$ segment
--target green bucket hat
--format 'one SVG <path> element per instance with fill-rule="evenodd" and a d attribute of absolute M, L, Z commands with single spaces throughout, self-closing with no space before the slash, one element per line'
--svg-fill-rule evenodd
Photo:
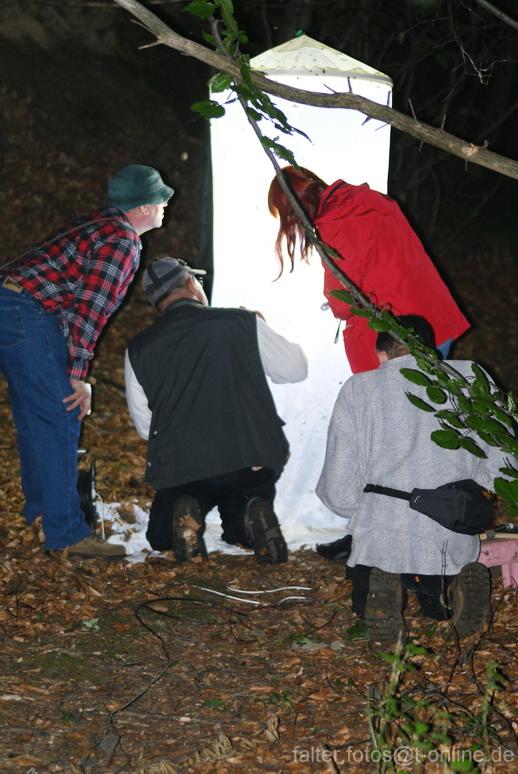
<path fill-rule="evenodd" d="M 168 201 L 174 195 L 174 189 L 164 183 L 158 171 L 152 167 L 144 165 L 129 165 L 120 170 L 108 180 L 107 193 L 107 201 L 109 205 L 127 211 L 140 205 L 149 204 L 160 204 Z"/>

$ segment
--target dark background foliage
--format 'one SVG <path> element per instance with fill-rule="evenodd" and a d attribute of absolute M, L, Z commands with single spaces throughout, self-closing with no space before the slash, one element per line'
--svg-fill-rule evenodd
<path fill-rule="evenodd" d="M 147 256 L 162 252 L 191 257 L 211 268 L 210 163 L 207 123 L 189 109 L 192 102 L 205 97 L 210 68 L 164 47 L 139 48 L 152 37 L 110 0 L 4 0 L 0 8 L 0 196 L 1 262 L 104 199 L 105 176 L 126 163 L 148 163 L 157 166 L 177 190 L 167 229 L 146 236 Z M 516 89 L 518 31 L 472 0 L 277 0 L 235 0 L 235 13 L 242 28 L 247 31 L 251 56 L 302 31 L 387 73 L 394 81 L 394 107 L 474 143 L 487 143 L 492 151 L 517 158 L 518 104 Z M 518 244 L 516 221 L 517 182 L 475 165 L 468 164 L 393 130 L 389 191 L 400 203 L 476 326 L 480 338 L 469 339 L 457 354 L 481 358 L 512 387 L 515 368 L 514 306 L 515 254 Z M 203 42 L 200 20 L 185 12 L 186 2 L 148 0 L 147 6 L 182 35 Z M 512 17 L 516 10 L 515 0 L 495 0 L 499 9 Z M 245 172 L 236 184 L 236 196 L 247 181 Z"/>

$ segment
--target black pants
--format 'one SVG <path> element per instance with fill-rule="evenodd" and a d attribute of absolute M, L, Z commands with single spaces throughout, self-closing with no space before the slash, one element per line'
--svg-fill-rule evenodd
<path fill-rule="evenodd" d="M 437 620 L 445 620 L 445 611 L 440 599 L 445 595 L 448 586 L 455 576 L 400 574 L 404 595 L 404 604 L 406 604 L 406 591 L 415 591 L 420 607 L 421 615 Z M 357 565 L 353 567 L 346 567 L 346 578 L 352 581 L 352 609 L 359 617 L 363 617 L 369 588 L 370 567 L 362 565 Z"/>
<path fill-rule="evenodd" d="M 239 542 L 245 538 L 244 518 L 248 501 L 252 498 L 259 497 L 267 500 L 273 505 L 275 494 L 275 484 L 279 475 L 267 467 L 254 472 L 251 468 L 244 468 L 236 471 L 206 479 L 164 489 L 157 491 L 151 507 L 149 522 L 146 534 L 147 539 L 153 549 L 161 551 L 172 549 L 171 532 L 171 521 L 174 504 L 179 496 L 187 494 L 198 499 L 203 517 L 217 505 L 221 517 L 223 532 L 222 538 L 228 542 Z"/>

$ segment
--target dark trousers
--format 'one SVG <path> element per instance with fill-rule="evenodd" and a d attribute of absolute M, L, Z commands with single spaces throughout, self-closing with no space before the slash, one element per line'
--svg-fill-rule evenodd
<path fill-rule="evenodd" d="M 436 620 L 442 620 L 446 617 L 444 608 L 440 598 L 445 596 L 447 588 L 455 576 L 400 574 L 404 595 L 404 604 L 406 604 L 406 591 L 414 591 L 419 602 L 421 614 L 426 617 L 432 618 Z M 352 610 L 360 617 L 364 616 L 366 602 L 369 589 L 369 580 L 371 567 L 360 565 L 353 567 L 346 567 L 346 578 L 352 581 Z"/>
<path fill-rule="evenodd" d="M 171 527 L 174 502 L 182 495 L 191 495 L 199 502 L 203 517 L 217 505 L 221 517 L 223 532 L 223 539 L 230 542 L 246 541 L 244 519 L 248 501 L 252 498 L 259 497 L 267 500 L 273 505 L 275 494 L 275 484 L 279 475 L 267 467 L 254 472 L 251 468 L 245 468 L 214 477 L 160 490 L 156 494 L 152 504 L 146 536 L 152 548 L 161 551 L 172 549 Z"/>

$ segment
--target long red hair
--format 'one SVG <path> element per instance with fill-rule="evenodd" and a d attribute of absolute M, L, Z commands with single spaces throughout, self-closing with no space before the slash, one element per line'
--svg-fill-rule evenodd
<path fill-rule="evenodd" d="M 269 188 L 268 199 L 268 206 L 271 213 L 274 217 L 279 217 L 280 223 L 279 230 L 275 245 L 275 249 L 281 265 L 280 277 L 284 268 L 284 248 L 289 258 L 292 272 L 294 267 L 295 251 L 298 242 L 300 258 L 306 260 L 311 244 L 303 227 L 296 216 L 286 195 L 279 183 L 278 178 L 274 177 Z M 323 191 L 328 185 L 311 171 L 302 167 L 287 166 L 282 169 L 283 175 L 291 190 L 299 201 L 309 220 L 313 223 Z"/>

